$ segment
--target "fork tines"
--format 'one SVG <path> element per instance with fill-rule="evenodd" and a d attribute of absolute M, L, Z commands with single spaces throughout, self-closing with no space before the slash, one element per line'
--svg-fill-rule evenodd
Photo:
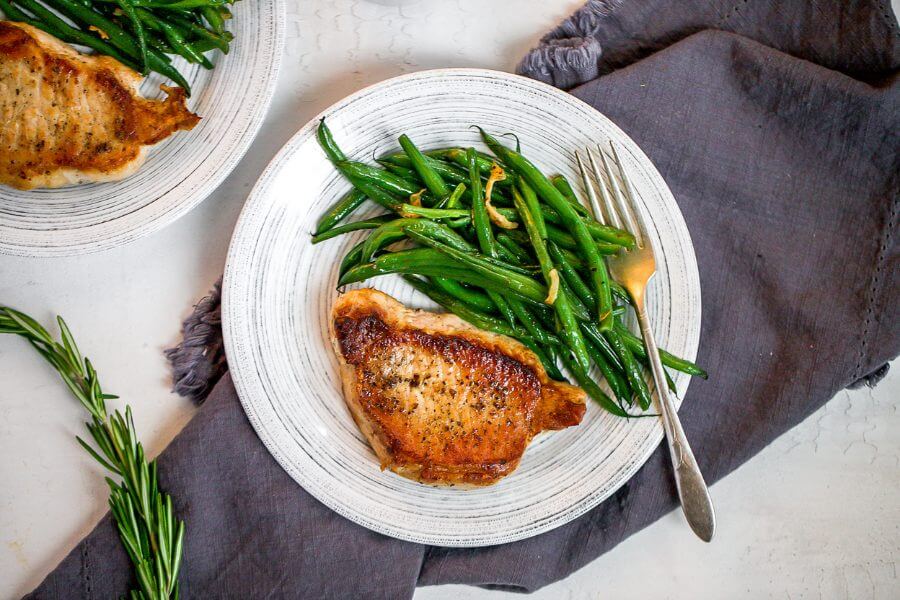
<path fill-rule="evenodd" d="M 579 153 L 575 151 L 576 159 L 594 218 L 599 222 L 629 231 L 635 237 L 639 247 L 643 247 L 643 219 L 637 204 L 633 187 L 625 172 L 615 144 L 610 140 L 610 147 L 613 159 L 618 171 L 617 177 L 607 155 L 598 144 L 595 151 L 589 147 L 585 149 L 596 186 L 592 183 L 590 175 Z M 603 168 L 602 172 L 597 163 L 595 155 L 599 154 Z M 599 190 L 602 201 L 602 207 L 598 199 L 595 189 Z M 621 179 L 622 185 L 618 184 Z"/>

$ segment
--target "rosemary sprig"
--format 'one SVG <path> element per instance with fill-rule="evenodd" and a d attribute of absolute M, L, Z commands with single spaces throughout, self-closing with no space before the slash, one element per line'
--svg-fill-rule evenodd
<path fill-rule="evenodd" d="M 118 409 L 109 415 L 104 401 L 118 397 L 102 392 L 97 373 L 89 360 L 81 356 L 69 329 L 61 317 L 57 318 L 62 343 L 57 342 L 39 323 L 24 313 L 0 305 L 0 333 L 15 334 L 27 340 L 41 356 L 55 368 L 72 393 L 90 413 L 91 420 L 85 424 L 95 443 L 95 448 L 80 437 L 76 438 L 80 445 L 105 468 L 121 478 L 120 482 L 106 477 L 110 490 L 109 504 L 123 544 L 133 563 L 139 588 L 130 592 L 131 600 L 150 600 L 177 599 L 179 594 L 178 575 L 182 554 L 184 522 L 175 518 L 171 497 L 158 489 L 156 461 L 147 461 L 142 445 L 138 442 L 130 407 L 126 407 L 124 416 Z"/>

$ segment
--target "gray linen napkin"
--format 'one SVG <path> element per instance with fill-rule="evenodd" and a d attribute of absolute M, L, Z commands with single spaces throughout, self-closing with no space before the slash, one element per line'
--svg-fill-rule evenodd
<path fill-rule="evenodd" d="M 567 88 L 614 120 L 645 150 L 669 184 L 685 216 L 697 252 L 703 293 L 703 319 L 699 360 L 712 374 L 710 381 L 693 381 L 680 415 L 708 482 L 719 480 L 848 385 L 875 383 L 900 348 L 900 245 L 897 240 L 900 175 L 900 92 L 896 71 L 900 58 L 896 21 L 885 2 L 859 0 L 725 2 L 648 0 L 641 2 L 591 2 L 541 41 L 519 66 L 522 73 Z M 661 447 L 626 486 L 587 515 L 544 535 L 508 545 L 476 549 L 435 548 L 396 541 L 366 530 L 328 511 L 291 480 L 264 449 L 241 411 L 222 353 L 217 289 L 185 324 L 185 342 L 172 353 L 179 390 L 208 400 L 160 459 L 161 479 L 187 523 L 182 587 L 185 597 L 409 598 L 415 586 L 454 582 L 532 591 L 572 572 L 677 506 L 667 455 Z M 129 588 L 131 570 L 108 517 L 79 545 L 31 596 L 37 598 L 119 596 Z"/>

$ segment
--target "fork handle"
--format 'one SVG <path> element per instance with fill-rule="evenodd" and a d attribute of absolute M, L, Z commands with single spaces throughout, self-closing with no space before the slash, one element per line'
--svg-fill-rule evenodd
<path fill-rule="evenodd" d="M 707 542 L 712 539 L 715 528 L 715 514 L 709 492 L 686 437 L 675 407 L 669 394 L 665 374 L 642 298 L 635 298 L 636 311 L 656 387 L 662 420 L 674 469 L 677 489 L 682 508 L 689 524 L 698 537 Z"/>

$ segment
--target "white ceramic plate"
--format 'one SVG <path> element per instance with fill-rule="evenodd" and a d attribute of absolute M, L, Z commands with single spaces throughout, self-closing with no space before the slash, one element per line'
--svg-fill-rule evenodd
<path fill-rule="evenodd" d="M 146 161 L 137 173 L 119 182 L 66 187 L 57 189 L 20 191 L 0 185 L 0 253 L 28 256 L 57 256 L 81 254 L 115 247 L 156 231 L 178 219 L 206 198 L 228 175 L 246 151 L 257 132 L 273 95 L 283 47 L 285 15 L 283 0 L 249 0 L 234 3 L 234 18 L 227 23 L 235 37 L 228 55 L 209 53 L 216 69 L 209 71 L 178 58 L 172 61 L 192 86 L 192 96 L 188 101 L 189 108 L 204 118 L 191 132 L 177 132 L 151 149 Z M 146 97 L 163 97 L 159 84 L 167 81 L 154 74 L 142 84 L 141 91 Z"/>
<path fill-rule="evenodd" d="M 590 404 L 582 425 L 542 436 L 530 445 L 518 470 L 494 486 L 472 490 L 446 489 L 419 484 L 382 470 L 351 417 L 342 398 L 336 360 L 328 340 L 328 315 L 335 296 L 338 261 L 366 232 L 310 246 L 309 235 L 322 212 L 350 188 L 324 157 L 314 138 L 316 119 L 297 133 L 263 173 L 245 206 L 232 241 L 225 274 L 223 320 L 228 361 L 241 401 L 259 436 L 286 471 L 312 495 L 347 518 L 379 532 L 409 541 L 450 546 L 480 546 L 512 541 L 544 532 L 578 517 L 609 496 L 635 473 L 662 439 L 662 428 L 656 419 L 623 420 Z M 659 274 L 648 298 L 659 343 L 683 357 L 695 358 L 700 328 L 700 288 L 695 256 L 683 218 L 666 184 L 641 150 L 608 119 L 572 96 L 532 80 L 494 71 L 450 69 L 422 72 L 385 81 L 348 97 L 324 113 L 337 141 L 348 155 L 361 159 L 398 149 L 396 138 L 405 131 L 422 147 L 481 145 L 470 125 L 479 124 L 493 132 L 517 132 L 524 152 L 548 173 L 560 172 L 576 182 L 572 151 L 591 143 L 615 140 L 646 213 L 659 256 Z M 396 276 L 376 278 L 371 284 L 413 306 L 434 307 Z M 675 379 L 682 396 L 689 380 L 678 374 Z M 380 212 L 371 208 L 354 217 Z"/>

